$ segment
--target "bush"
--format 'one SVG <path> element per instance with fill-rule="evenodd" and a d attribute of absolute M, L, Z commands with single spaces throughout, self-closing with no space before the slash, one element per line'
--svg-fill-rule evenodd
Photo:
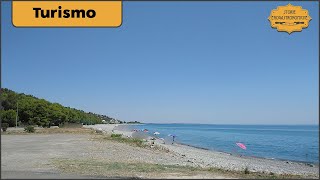
<path fill-rule="evenodd" d="M 0 111 L 2 123 L 8 123 L 9 127 L 17 126 L 16 125 L 16 111 L 11 109 L 9 110 L 2 110 Z"/>
<path fill-rule="evenodd" d="M 122 136 L 121 134 L 111 134 L 111 137 L 114 138 L 118 138 Z"/>
<path fill-rule="evenodd" d="M 33 126 L 28 126 L 24 128 L 24 132 L 25 131 L 29 133 L 34 133 L 35 131 L 35 130 Z"/>
<path fill-rule="evenodd" d="M 134 138 L 126 138 L 121 136 L 123 135 L 119 134 L 111 134 L 111 137 L 105 137 L 105 139 L 108 139 L 116 141 L 122 143 L 126 143 L 130 145 L 141 147 L 147 147 L 147 146 L 144 142 L 143 140 Z"/>
<path fill-rule="evenodd" d="M 5 131 L 6 133 L 6 131 L 9 126 L 9 124 L 7 123 L 3 123 L 2 122 L 1 127 L 4 133 Z"/>
<path fill-rule="evenodd" d="M 244 170 L 244 174 L 249 174 L 250 172 L 247 166 Z"/>

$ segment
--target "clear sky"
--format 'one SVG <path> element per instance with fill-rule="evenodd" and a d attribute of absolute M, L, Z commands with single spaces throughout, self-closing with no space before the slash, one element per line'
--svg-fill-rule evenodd
<path fill-rule="evenodd" d="M 80 109 L 104 114 L 127 121 L 137 121 L 159 123 L 204 123 L 227 124 L 318 124 L 319 60 L 319 33 L 318 2 L 292 2 L 293 5 L 299 5 L 308 10 L 312 20 L 308 28 L 290 35 L 271 28 L 267 19 L 271 11 L 279 5 L 287 5 L 287 2 L 123 2 L 123 25 L 119 28 L 15 28 L 11 25 L 11 4 L 3 1 L 2 14 L 2 85 L 7 88 Z"/>

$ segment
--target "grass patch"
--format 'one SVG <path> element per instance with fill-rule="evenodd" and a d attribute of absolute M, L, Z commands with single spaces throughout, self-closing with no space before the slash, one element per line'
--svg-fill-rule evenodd
<path fill-rule="evenodd" d="M 81 160 L 70 160 L 64 159 L 62 160 L 54 160 L 54 164 L 57 168 L 61 169 L 66 172 L 79 173 L 85 175 L 93 175 L 113 177 L 115 176 L 120 177 L 136 177 L 142 175 L 146 177 L 153 177 L 160 174 L 170 174 L 193 175 L 197 168 L 188 166 L 166 165 L 157 164 L 141 163 L 134 163 L 112 162 L 106 162 L 90 160 L 91 161 Z"/>
<path fill-rule="evenodd" d="M 111 138 L 119 138 L 123 136 L 120 134 L 111 134 Z"/>
<path fill-rule="evenodd" d="M 140 139 L 130 138 L 125 138 L 121 136 L 123 135 L 119 134 L 111 134 L 110 138 L 109 136 L 106 136 L 102 138 L 105 140 L 111 140 L 116 141 L 122 143 L 124 143 L 138 147 L 145 147 L 147 146 L 145 142 L 144 141 Z"/>
<path fill-rule="evenodd" d="M 170 150 L 162 146 L 156 145 L 141 139 L 132 138 L 122 137 L 122 135 L 120 134 L 111 134 L 111 136 L 95 136 L 93 139 L 93 140 L 106 141 L 110 140 L 111 141 L 128 144 L 128 145 L 136 147 L 139 147 L 149 149 L 156 150 L 168 153 L 169 151 Z"/>
<path fill-rule="evenodd" d="M 1 134 L 6 135 L 18 135 L 35 134 L 60 134 L 58 133 L 65 134 L 93 134 L 95 133 L 94 130 L 85 128 L 36 128 L 34 133 L 27 133 L 26 131 L 22 130 L 12 130 L 4 132 L 1 132 Z"/>
<path fill-rule="evenodd" d="M 60 133 L 64 134 L 62 133 L 69 134 L 94 134 L 95 132 L 94 130 L 86 128 L 40 128 L 42 129 L 37 129 L 36 133 L 43 134 L 51 134 Z"/>
<path fill-rule="evenodd" d="M 61 159 L 57 159 L 52 162 L 57 168 L 63 170 L 64 172 L 77 173 L 85 175 L 92 175 L 110 177 L 134 177 L 153 178 L 178 177 L 191 177 L 193 176 L 209 178 L 219 177 L 234 178 L 263 179 L 299 179 L 304 177 L 293 175 L 279 175 L 264 173 L 250 172 L 249 174 L 245 174 L 240 171 L 230 171 L 217 168 L 204 168 L 188 166 L 170 165 L 159 164 L 141 163 L 134 163 L 112 162 L 105 162 L 97 160 L 77 160 Z"/>

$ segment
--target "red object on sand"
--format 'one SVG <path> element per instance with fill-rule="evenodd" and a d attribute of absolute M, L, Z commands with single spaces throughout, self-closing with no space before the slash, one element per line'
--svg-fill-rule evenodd
<path fill-rule="evenodd" d="M 236 143 L 236 145 L 240 147 L 242 149 L 246 150 L 246 146 L 242 143 Z"/>

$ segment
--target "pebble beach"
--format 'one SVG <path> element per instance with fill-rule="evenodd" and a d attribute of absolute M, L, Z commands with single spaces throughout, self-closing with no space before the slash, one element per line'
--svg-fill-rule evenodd
<path fill-rule="evenodd" d="M 165 144 L 160 140 L 158 139 L 154 141 L 155 145 L 163 147 L 167 149 L 182 161 L 178 161 L 178 165 L 187 165 L 206 168 L 214 167 L 215 168 L 220 168 L 225 170 L 229 170 L 240 171 L 247 168 L 250 172 L 259 172 L 279 174 L 287 174 L 307 176 L 312 176 L 319 177 L 319 164 L 312 164 L 308 163 L 279 160 L 267 159 L 254 157 L 244 156 L 222 152 L 215 151 L 198 148 L 187 145 L 174 143 L 175 144 Z M 110 133 L 122 134 L 122 136 L 128 138 L 132 137 L 132 132 L 128 131 L 125 127 L 127 125 L 107 124 L 96 125 L 86 126 L 84 127 L 89 128 L 109 134 Z M 176 159 L 173 163 L 177 163 Z M 147 140 L 150 142 L 152 140 Z"/>

